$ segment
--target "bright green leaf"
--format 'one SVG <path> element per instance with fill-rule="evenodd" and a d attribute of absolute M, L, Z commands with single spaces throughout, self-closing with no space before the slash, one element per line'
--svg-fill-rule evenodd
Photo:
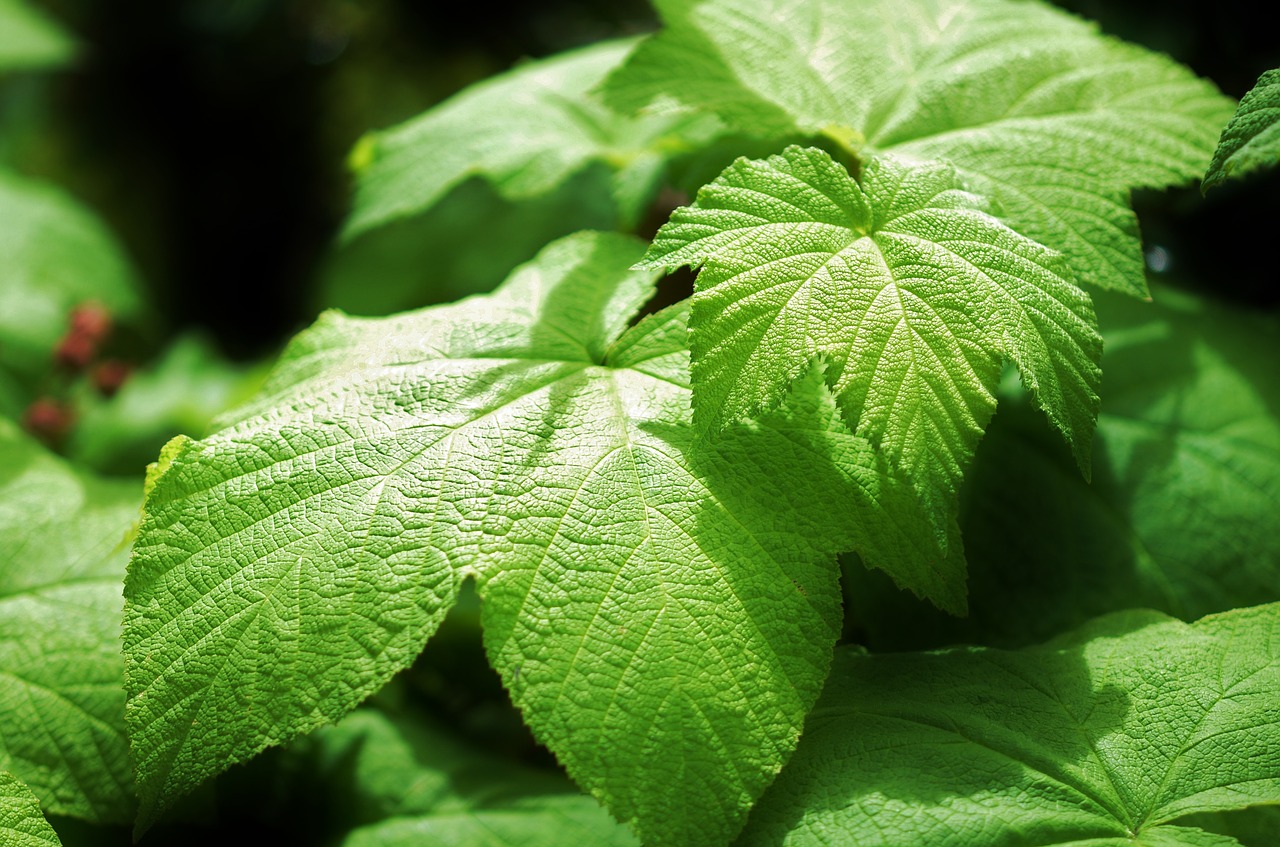
<path fill-rule="evenodd" d="M 452 188 L 472 176 L 482 176 L 506 198 L 531 198 L 548 193 L 595 161 L 610 166 L 613 195 L 622 221 L 633 222 L 657 188 L 666 156 L 693 143 L 706 143 L 715 135 L 716 122 L 708 117 L 668 116 L 623 117 L 606 108 L 591 91 L 635 46 L 635 39 L 606 42 L 527 65 L 471 88 L 405 124 L 366 137 L 357 148 L 352 163 L 357 175 L 357 192 L 347 231 L 349 236 L 431 208 Z"/>
<path fill-rule="evenodd" d="M 22 0 L 0 0 L 0 72 L 26 69 L 43 68 L 65 64 L 74 54 L 74 42 L 64 30 L 43 13 Z"/>
<path fill-rule="evenodd" d="M 1226 612 L 1188 625 L 1152 612 L 1126 612 L 1098 620 L 1067 636 L 1020 652 L 966 647 L 930 653 L 875 656 L 843 650 L 794 758 L 754 811 L 742 844 L 979 845 L 1012 843 L 1059 847 L 1142 845 L 1213 847 L 1237 844 L 1232 838 L 1169 824 L 1186 815 L 1280 801 L 1280 604 Z"/>
<path fill-rule="evenodd" d="M 1237 178 L 1262 168 L 1274 166 L 1280 159 L 1280 68 L 1264 72 L 1250 91 L 1246 93 L 1233 116 L 1224 129 L 1202 184 L 1202 190 L 1206 191 L 1229 178 Z"/>
<path fill-rule="evenodd" d="M 133 817 L 133 787 L 123 720 L 122 662 L 118 638 L 122 580 L 127 556 L 126 536 L 136 520 L 140 491 L 135 484 L 108 483 L 77 474 L 5 421 L 0 420 L 0 769 L 11 771 L 31 786 L 47 811 L 102 822 L 123 822 Z"/>
<path fill-rule="evenodd" d="M 1099 418 L 1092 484 L 1081 481 L 1068 454 L 1034 411 L 1006 394 L 979 450 L 963 497 L 962 526 L 970 572 L 971 616 L 963 621 L 935 615 L 871 575 L 852 570 L 851 598 L 876 647 L 917 647 L 961 640 L 1025 644 L 1078 625 L 1092 616 L 1135 606 L 1151 607 L 1186 620 L 1235 607 L 1280 600 L 1280 538 L 1275 531 L 1276 504 L 1280 502 L 1280 374 L 1274 364 L 1280 354 L 1280 325 L 1275 320 L 1159 288 L 1154 305 L 1109 293 L 1098 298 L 1099 319 L 1104 328 L 1106 389 Z"/>
<path fill-rule="evenodd" d="M 135 274 L 114 237 L 95 216 L 56 187 L 0 172 L 0 366 L 27 380 L 48 370 L 55 345 L 67 330 L 69 312 L 79 304 L 92 301 L 108 308 L 116 317 L 127 319 L 142 312 Z"/>
<path fill-rule="evenodd" d="M 653 844 L 725 843 L 788 755 L 824 678 L 841 613 L 832 551 L 851 546 L 910 586 L 923 586 L 953 608 L 964 605 L 958 575 L 933 544 L 921 505 L 869 444 L 845 431 L 817 375 L 799 382 L 790 401 L 766 419 L 728 431 L 716 448 L 693 451 L 687 383 L 686 309 L 674 306 L 627 329 L 628 318 L 652 294 L 652 274 L 629 271 L 643 245 L 622 236 L 583 234 L 554 243 L 492 295 L 377 321 L 330 314 L 293 342 L 260 399 L 208 440 L 174 444 L 167 469 L 156 474 L 126 585 L 127 718 L 141 785 L 142 825 L 173 798 L 233 762 L 341 716 L 414 659 L 468 577 L 478 582 L 487 650 L 529 725 L 581 784 Z"/>
<path fill-rule="evenodd" d="M 38 800 L 24 783 L 8 772 L 0 770 L 0 840 L 8 847 L 46 847 L 62 844 L 42 814 Z"/>
<path fill-rule="evenodd" d="M 969 190 L 994 198 L 1004 219 L 1017 231 L 1065 254 L 1080 281 L 1139 294 L 1145 293 L 1140 240 L 1127 195 L 1130 188 L 1167 186 L 1201 174 L 1232 105 L 1213 88 L 1164 56 L 1097 34 L 1096 27 L 1042 3 L 1001 0 L 874 0 L 858 3 L 827 0 L 668 0 L 658 3 L 667 29 L 642 44 L 608 83 L 607 101 L 621 109 L 680 106 L 715 114 L 743 133 L 780 137 L 796 132 L 825 136 L 863 158 L 889 151 L 908 158 L 952 160 Z"/>
<path fill-rule="evenodd" d="M 1012 358 L 1040 406 L 1064 434 L 1086 473 L 1098 395 L 1100 342 L 1091 303 L 1058 255 L 1015 233 L 983 210 L 980 199 L 961 190 L 953 168 L 941 163 L 911 165 L 893 158 L 876 158 L 862 170 L 861 185 L 823 151 L 793 147 L 765 161 L 739 160 L 699 193 L 696 204 L 677 210 L 656 236 L 642 267 L 700 266 L 691 320 L 695 421 L 716 428 L 775 403 L 815 357 L 828 361 L 827 376 L 848 423 L 887 453 L 914 480 L 937 514 L 952 515 L 960 478 L 993 411 L 1002 357 Z"/>

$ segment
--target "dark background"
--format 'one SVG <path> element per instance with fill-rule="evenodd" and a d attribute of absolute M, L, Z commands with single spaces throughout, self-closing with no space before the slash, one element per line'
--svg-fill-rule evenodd
<path fill-rule="evenodd" d="M 345 156 L 362 132 L 403 121 L 477 79 L 502 71 L 524 57 L 540 57 L 606 37 L 650 30 L 657 24 L 642 0 L 554 0 L 532 3 L 443 3 L 400 0 L 45 0 L 44 5 L 82 39 L 83 52 L 75 69 L 23 82 L 36 124 L 16 158 L 24 169 L 63 184 L 102 214 L 125 242 L 171 332 L 200 327 L 213 333 L 227 353 L 239 359 L 266 355 L 315 316 L 311 290 L 318 268 L 350 202 Z M 1145 236 L 1168 251 L 1179 277 L 1198 279 L 1214 293 L 1272 307 L 1279 301 L 1269 252 L 1280 206 L 1276 177 L 1228 185 L 1203 201 L 1194 188 L 1137 197 Z M 1061 5 L 1099 21 L 1105 30 L 1171 54 L 1239 98 L 1264 70 L 1280 65 L 1280 43 L 1271 27 L 1252 20 L 1253 0 L 1222 0 L 1211 7 L 1191 0 L 1063 0 Z M 1223 252 L 1251 243 L 1262 245 L 1252 268 L 1233 261 L 1230 274 L 1220 271 Z M 22 85 L 11 96 L 10 111 L 24 109 Z"/>

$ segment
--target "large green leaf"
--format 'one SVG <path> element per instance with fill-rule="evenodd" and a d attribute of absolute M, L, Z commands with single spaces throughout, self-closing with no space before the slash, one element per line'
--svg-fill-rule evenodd
<path fill-rule="evenodd" d="M 0 838 L 7 847 L 47 847 L 61 843 L 41 812 L 39 802 L 24 783 L 8 772 L 0 770 Z"/>
<path fill-rule="evenodd" d="M 66 32 L 45 15 L 22 0 L 0 0 L 0 72 L 62 65 L 74 54 L 74 42 Z"/>
<path fill-rule="evenodd" d="M 652 295 L 652 275 L 630 270 L 643 245 L 622 236 L 584 234 L 554 243 L 492 295 L 386 319 L 354 319 L 331 313 L 293 343 L 259 399 L 206 441 L 173 444 L 154 479 L 126 585 L 127 719 L 140 782 L 143 825 L 174 797 L 231 763 L 337 718 L 413 660 L 469 577 L 479 584 L 487 651 L 531 728 L 581 784 L 653 844 L 724 844 L 788 755 L 825 676 L 841 613 L 832 551 L 850 546 L 903 581 L 960 605 L 962 593 L 931 537 L 922 506 L 868 443 L 844 430 L 818 373 L 798 383 L 790 402 L 765 419 L 727 432 L 715 449 L 694 450 L 688 403 L 685 308 L 672 307 L 627 330 L 628 317 Z"/>
<path fill-rule="evenodd" d="M 1136 293 L 1145 292 L 1140 241 L 1127 195 L 1129 188 L 1174 184 L 1202 174 L 1232 104 L 1212 87 L 1161 55 L 1098 34 L 1095 27 L 1041 3 L 1004 0 L 876 0 L 858 3 L 830 0 L 667 0 L 658 3 L 667 29 L 642 44 L 608 83 L 607 100 L 621 109 L 677 105 L 715 114 L 742 132 L 781 136 L 798 131 L 830 138 L 862 157 L 887 151 L 914 158 L 952 160 L 969 188 L 996 200 L 1004 217 L 1014 229 L 1065 254 L 1081 281 Z"/>
<path fill-rule="evenodd" d="M 69 312 L 80 303 L 95 302 L 109 309 L 116 317 L 128 319 L 142 312 L 135 274 L 114 237 L 95 216 L 56 187 L 0 172 L 0 367 L 28 381 L 49 369 L 53 349 L 67 328 Z"/>
<path fill-rule="evenodd" d="M 625 828 L 613 821 L 594 799 L 580 793 L 560 774 L 529 769 L 482 753 L 458 741 L 448 731 L 416 714 L 394 718 L 370 709 L 359 709 L 335 727 L 322 730 L 298 745 L 302 758 L 292 767 L 305 769 L 306 780 L 314 784 L 309 801 L 323 800 L 324 813 L 335 833 L 350 829 L 343 845 L 439 844 L 556 846 L 568 843 L 591 845 L 635 845 L 635 840 Z"/>
<path fill-rule="evenodd" d="M 1098 298 L 1098 315 L 1104 328 L 1106 389 L 1099 418 L 1092 485 L 1081 480 L 1069 456 L 1033 410 L 1006 394 L 980 448 L 963 498 L 962 527 L 970 573 L 971 602 L 968 620 L 944 619 L 859 568 L 850 571 L 853 606 L 876 647 L 920 646 L 981 638 L 985 643 L 1029 643 L 1077 625 L 1092 616 L 1135 606 L 1150 607 L 1187 620 L 1230 608 L 1280 600 L 1280 538 L 1275 531 L 1276 503 L 1280 502 L 1280 376 L 1274 364 L 1280 354 L 1280 327 L 1275 320 L 1159 288 L 1153 305 L 1110 293 Z"/>
<path fill-rule="evenodd" d="M 1236 178 L 1280 162 L 1280 68 L 1263 72 L 1255 85 L 1242 99 L 1235 113 L 1224 129 L 1202 184 L 1202 190 L 1206 191 L 1229 178 Z"/>
<path fill-rule="evenodd" d="M 128 821 L 133 813 L 132 779 L 123 719 L 122 663 L 119 644 L 121 586 L 127 555 L 126 536 L 136 519 L 140 492 L 137 485 L 108 483 L 80 475 L 0 419 L 0 770 L 9 770 L 29 784 L 47 811 L 102 822 Z"/>
<path fill-rule="evenodd" d="M 635 39 L 605 42 L 521 67 L 467 90 L 401 126 L 366 136 L 352 154 L 357 176 L 357 194 L 347 229 L 348 236 L 431 208 L 452 188 L 473 176 L 484 177 L 506 198 L 531 198 L 548 193 L 595 161 L 608 165 L 618 215 L 627 226 L 634 221 L 658 185 L 666 156 L 693 143 L 706 143 L 715 135 L 717 122 L 707 117 L 656 115 L 629 118 L 610 111 L 591 91 L 634 47 Z"/>
<path fill-rule="evenodd" d="M 984 211 L 980 199 L 962 190 L 952 167 L 941 163 L 909 164 L 891 157 L 875 158 L 861 171 L 860 184 L 821 150 L 793 147 L 765 161 L 740 160 L 700 191 L 695 205 L 677 210 L 656 236 L 642 267 L 700 266 L 691 322 L 695 422 L 718 427 L 775 403 L 814 357 L 828 361 L 827 376 L 849 424 L 886 452 L 914 481 L 937 514 L 952 517 L 960 478 L 994 409 L 1002 357 L 1016 362 L 1032 395 L 1067 438 L 1086 473 L 1098 397 L 1100 343 L 1090 299 L 1075 285 L 1062 257 L 1017 234 Z"/>
<path fill-rule="evenodd" d="M 1226 612 L 1188 625 L 1152 612 L 1126 612 L 1098 620 L 1068 636 L 1022 651 L 962 648 L 933 653 L 874 656 L 843 650 L 794 758 L 754 811 L 742 844 L 974 845 L 1018 844 L 1102 847 L 1129 845 L 1237 845 L 1233 838 L 1170 824 L 1185 815 L 1280 801 L 1280 604 Z"/>

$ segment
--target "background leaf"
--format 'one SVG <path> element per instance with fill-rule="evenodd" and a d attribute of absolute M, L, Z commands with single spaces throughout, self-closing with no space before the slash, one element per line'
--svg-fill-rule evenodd
<path fill-rule="evenodd" d="M 28 387 L 50 368 L 54 348 L 67 329 L 69 313 L 76 305 L 92 302 L 105 307 L 117 321 L 136 319 L 143 313 L 135 272 L 113 236 L 93 214 L 54 186 L 0 172 L 0 371 L 7 370 L 18 384 Z"/>
<path fill-rule="evenodd" d="M 32 7 L 22 0 L 0 0 L 0 73 L 16 70 L 47 68 L 62 65 L 69 61 L 75 52 L 74 40 L 64 30 L 40 10 Z"/>
<path fill-rule="evenodd" d="M 1202 183 L 1202 190 L 1206 191 L 1229 178 L 1237 178 L 1262 168 L 1274 166 L 1280 159 L 1280 68 L 1263 72 L 1255 85 L 1242 99 L 1235 113 L 1225 127 Z"/>
<path fill-rule="evenodd" d="M 0 419 L 0 769 L 9 770 L 28 783 L 47 811 L 104 823 L 129 820 L 133 814 L 132 778 L 123 721 L 122 663 L 118 643 L 121 584 L 127 556 L 126 535 L 135 522 L 140 492 L 135 484 L 107 483 L 76 472 Z"/>
<path fill-rule="evenodd" d="M 418 715 L 389 716 L 371 709 L 359 709 L 335 727 L 324 729 L 296 745 L 294 769 L 303 770 L 305 780 L 312 783 L 311 797 L 323 796 L 326 814 L 356 824 L 340 843 L 347 845 L 382 845 L 435 843 L 457 845 L 560 845 L 568 840 L 595 845 L 633 845 L 637 843 L 627 830 L 612 820 L 595 799 L 581 794 L 563 775 L 520 767 L 482 753 L 458 741 L 448 729 Z M 340 833 L 341 823 L 327 830 Z"/>
<path fill-rule="evenodd" d="M 1126 612 L 1098 620 L 1067 636 L 1020 652 L 966 647 L 933 653 L 874 656 L 843 650 L 794 758 L 754 811 L 742 844 L 823 844 L 852 837 L 864 845 L 998 843 L 1015 838 L 1039 845 L 1231 845 L 1233 838 L 1167 825 L 1188 813 L 1225 810 L 1280 801 L 1280 655 L 1280 605 L 1234 610 L 1187 625 L 1152 612 Z"/>

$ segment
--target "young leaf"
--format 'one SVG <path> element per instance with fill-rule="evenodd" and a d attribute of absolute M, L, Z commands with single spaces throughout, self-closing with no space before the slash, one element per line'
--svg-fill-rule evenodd
<path fill-rule="evenodd" d="M 1280 68 L 1263 72 L 1253 88 L 1245 94 L 1236 111 L 1224 129 L 1202 184 L 1202 191 L 1206 192 L 1229 178 L 1238 178 L 1254 171 L 1275 165 L 1280 159 Z"/>
<path fill-rule="evenodd" d="M 822 844 L 850 840 L 862 845 L 941 844 L 1132 845 L 1236 845 L 1233 839 L 1171 824 L 1185 815 L 1280 801 L 1280 604 L 1231 611 L 1188 625 L 1152 612 L 1125 612 L 1098 620 L 1068 636 L 1020 652 L 966 647 L 933 653 L 874 656 L 843 650 L 794 758 L 755 810 L 740 844 Z"/>
<path fill-rule="evenodd" d="M 799 381 L 793 400 L 767 419 L 730 431 L 715 450 L 693 450 L 688 405 L 685 308 L 673 307 L 626 330 L 628 317 L 652 295 L 652 275 L 630 270 L 643 245 L 621 235 L 583 234 L 554 243 L 492 295 L 378 321 L 329 314 L 294 342 L 260 397 L 229 426 L 201 442 L 177 442 L 153 483 L 126 585 L 127 718 L 140 782 L 142 826 L 175 797 L 235 761 L 341 716 L 415 658 L 468 577 L 479 583 L 486 648 L 530 726 L 577 780 L 652 844 L 725 844 L 787 756 L 821 685 L 839 625 L 839 596 L 831 552 L 850 545 L 909 584 L 924 583 L 947 605 L 963 608 L 958 575 L 934 545 L 922 507 L 869 444 L 844 430 L 818 377 Z"/>
<path fill-rule="evenodd" d="M 1230 608 L 1280 600 L 1280 537 L 1274 532 L 1276 505 L 1280 500 L 1280 375 L 1274 364 L 1280 345 L 1280 325 L 1275 320 L 1159 288 L 1154 305 L 1107 293 L 1096 299 L 1104 331 L 1107 390 L 1099 417 L 1092 484 L 1083 483 L 1065 451 L 1033 410 L 1004 395 L 967 480 L 960 514 L 970 572 L 971 610 L 967 620 L 945 619 L 855 569 L 849 589 L 858 617 L 878 648 L 920 647 L 978 639 L 985 643 L 1026 644 L 1078 625 L 1095 615 L 1143 605 L 1188 620 Z"/>
<path fill-rule="evenodd" d="M 108 483 L 77 474 L 6 421 L 0 420 L 0 769 L 12 771 L 32 787 L 48 811 L 98 822 L 125 822 L 133 816 L 133 786 L 123 721 L 122 662 L 119 652 L 119 612 L 127 549 L 125 538 L 136 519 L 140 491 L 136 485 Z"/>
<path fill-rule="evenodd" d="M 4 770 L 0 770 L 0 840 L 8 847 L 48 847 L 61 844 L 55 832 L 44 817 L 37 799 L 23 782 Z"/>
<path fill-rule="evenodd" d="M 942 163 L 909 164 L 891 157 L 875 158 L 862 170 L 861 185 L 821 150 L 792 147 L 765 161 L 739 160 L 700 192 L 694 205 L 677 210 L 658 233 L 641 267 L 700 266 L 691 321 L 695 422 L 717 428 L 779 401 L 787 386 L 817 356 L 829 362 L 827 376 L 847 421 L 900 465 L 939 514 L 952 515 L 959 480 L 994 409 L 1002 356 L 1015 361 L 1036 400 L 1066 437 L 1085 473 L 1098 401 L 1100 343 L 1092 306 L 1058 255 L 1012 231 L 983 210 L 980 199 L 962 190 L 952 167 Z"/>
<path fill-rule="evenodd" d="M 471 88 L 405 124 L 364 138 L 351 156 L 358 180 L 355 203 L 345 231 L 348 237 L 430 208 L 450 189 L 472 176 L 484 177 L 506 198 L 530 198 L 545 194 L 593 162 L 604 162 L 613 170 L 613 193 L 622 219 L 634 220 L 658 185 L 666 154 L 694 142 L 705 143 L 714 136 L 718 123 L 709 117 L 669 116 L 624 117 L 611 111 L 589 93 L 635 46 L 635 39 L 602 43 L 527 65 Z"/>
<path fill-rule="evenodd" d="M 1037 2 L 1001 0 L 871 0 L 859 3 L 827 0 L 668 0 L 658 3 L 667 28 L 641 45 L 608 81 L 606 100 L 620 109 L 677 105 L 715 114 L 743 133 L 778 137 L 797 132 L 824 135 L 863 158 L 885 151 L 916 159 L 942 159 L 954 162 L 967 188 L 994 199 L 1004 220 L 1017 231 L 1064 254 L 1081 282 L 1145 294 L 1140 240 L 1127 195 L 1129 188 L 1165 186 L 1200 175 L 1232 106 L 1229 100 L 1167 58 L 1099 34 L 1092 25 Z"/>
<path fill-rule="evenodd" d="M 22 0 L 0 0 L 0 74 L 6 71 L 43 68 L 65 64 L 74 54 L 74 42 L 66 32 L 39 10 L 32 7 Z"/>

